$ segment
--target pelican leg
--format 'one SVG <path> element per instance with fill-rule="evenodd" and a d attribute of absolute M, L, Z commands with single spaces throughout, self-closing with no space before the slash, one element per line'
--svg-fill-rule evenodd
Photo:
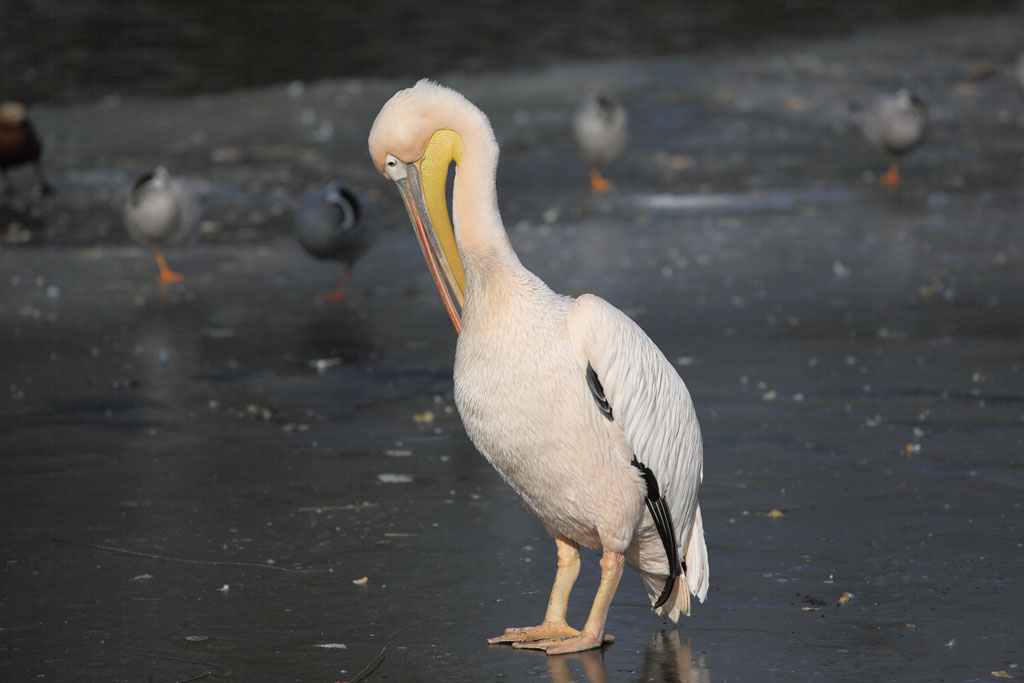
<path fill-rule="evenodd" d="M 900 185 L 899 164 L 899 157 L 894 157 L 888 170 L 880 176 L 880 183 L 887 186 L 893 187 L 897 187 Z"/>
<path fill-rule="evenodd" d="M 566 638 L 549 639 L 541 641 L 515 643 L 515 647 L 545 650 L 548 655 L 567 654 L 597 648 L 606 642 L 612 642 L 614 637 L 603 634 L 608 611 L 622 575 L 624 564 L 624 554 L 606 550 L 600 562 L 601 570 L 601 580 L 590 613 L 582 631 L 577 635 Z"/>
<path fill-rule="evenodd" d="M 171 270 L 167 264 L 164 256 L 160 250 L 155 250 L 154 256 L 160 272 L 158 280 L 162 285 L 181 282 L 184 280 L 181 274 Z"/>
<path fill-rule="evenodd" d="M 580 558 L 577 544 L 562 536 L 556 536 L 558 566 L 555 579 L 544 620 L 540 625 L 531 627 L 509 628 L 502 635 L 488 639 L 490 644 L 509 643 L 514 644 L 544 640 L 567 638 L 578 635 L 579 631 L 569 626 L 565 620 L 570 592 L 578 576 L 580 567 Z"/>
<path fill-rule="evenodd" d="M 597 168 L 591 168 L 589 171 L 591 185 L 592 189 L 595 194 L 602 194 L 608 192 L 614 188 L 614 184 L 603 176 Z"/>
<path fill-rule="evenodd" d="M 324 295 L 324 301 L 341 302 L 344 298 L 347 286 L 351 277 L 353 268 L 352 264 L 347 264 L 343 275 L 342 282 L 336 290 L 330 293 Z"/>

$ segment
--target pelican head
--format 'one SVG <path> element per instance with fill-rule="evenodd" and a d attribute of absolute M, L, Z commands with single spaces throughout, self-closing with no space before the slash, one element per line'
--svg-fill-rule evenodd
<path fill-rule="evenodd" d="M 456 330 L 461 331 L 460 311 L 464 301 L 466 281 L 454 226 L 447 205 L 446 186 L 450 164 L 456 164 L 456 174 L 467 163 L 465 138 L 472 137 L 474 152 L 478 154 L 473 172 L 488 176 L 493 184 L 498 152 L 497 143 L 485 115 L 458 92 L 426 80 L 422 80 L 413 87 L 398 92 L 383 106 L 372 127 L 369 137 L 369 151 L 375 167 L 398 186 L 426 261 Z"/>

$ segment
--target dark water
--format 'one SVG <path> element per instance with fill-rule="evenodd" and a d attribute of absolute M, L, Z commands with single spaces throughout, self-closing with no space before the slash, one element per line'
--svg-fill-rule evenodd
<path fill-rule="evenodd" d="M 566 1 L 482 2 L 340 2 L 333 0 L 290 2 L 267 0 L 211 2 L 164 0 L 128 1 L 3 0 L 0 4 L 0 96 L 32 102 L 69 102 L 89 100 L 115 93 L 128 96 L 213 93 L 271 83 L 339 77 L 417 77 L 451 72 L 478 73 L 543 65 L 565 59 L 678 55 L 716 48 L 745 48 L 764 40 L 846 34 L 869 24 L 894 25 L 963 10 L 979 12 L 1003 10 L 1016 4 L 1011 0 L 852 3 L 841 0 L 765 2 L 702 0 L 695 2 Z"/>

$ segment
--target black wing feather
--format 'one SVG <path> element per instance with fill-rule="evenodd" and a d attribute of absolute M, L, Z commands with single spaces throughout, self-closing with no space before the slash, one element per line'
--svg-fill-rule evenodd
<path fill-rule="evenodd" d="M 656 478 L 652 470 L 639 461 L 634 454 L 632 464 L 640 470 L 647 486 L 647 494 L 645 498 L 645 504 L 654 521 L 660 538 L 665 548 L 670 570 L 664 589 L 651 609 L 658 609 L 669 599 L 675 578 L 681 574 L 682 568 L 678 560 L 678 550 L 674 527 L 670 512 L 660 492 Z"/>
<path fill-rule="evenodd" d="M 651 609 L 657 609 L 667 601 L 671 593 L 675 577 L 679 576 L 684 569 L 678 559 L 678 550 L 674 527 L 669 509 L 661 495 L 657 480 L 652 470 L 640 462 L 634 454 L 632 464 L 639 469 L 644 479 L 647 490 L 645 504 L 654 521 L 660 538 L 665 548 L 670 570 L 664 589 Z M 598 409 L 607 420 L 613 420 L 612 409 L 605 395 L 603 387 L 592 365 L 588 363 L 586 372 L 587 382 Z"/>
<path fill-rule="evenodd" d="M 605 395 L 603 387 L 598 377 L 591 364 L 588 362 L 586 374 L 588 385 L 592 395 L 600 411 L 605 418 L 611 421 L 613 418 L 612 410 Z"/>

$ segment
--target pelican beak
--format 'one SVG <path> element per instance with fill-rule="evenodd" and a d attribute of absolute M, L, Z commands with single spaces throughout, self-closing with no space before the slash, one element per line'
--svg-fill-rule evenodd
<path fill-rule="evenodd" d="M 446 200 L 446 184 L 449 166 L 453 161 L 458 165 L 461 161 L 463 148 L 461 137 L 452 130 L 439 130 L 432 135 L 422 156 L 411 164 L 403 162 L 389 153 L 385 161 L 384 174 L 395 182 L 398 186 L 429 269 L 452 321 L 457 333 L 461 332 L 461 312 L 465 291 L 465 277 Z"/>

